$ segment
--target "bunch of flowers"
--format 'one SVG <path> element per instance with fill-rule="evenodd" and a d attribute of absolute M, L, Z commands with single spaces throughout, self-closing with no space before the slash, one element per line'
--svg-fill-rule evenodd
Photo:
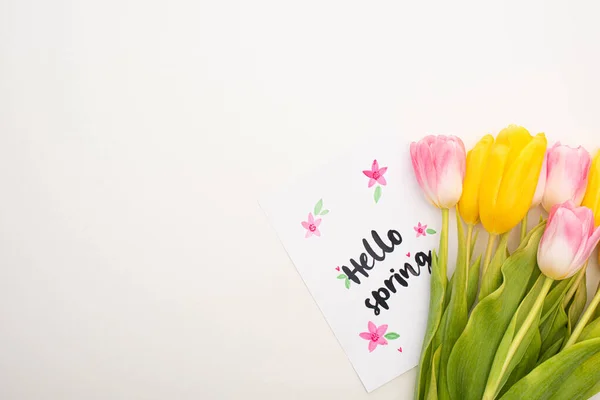
<path fill-rule="evenodd" d="M 596 311 L 600 298 L 598 290 L 587 308 L 586 283 L 585 277 L 588 259 L 600 240 L 600 152 L 592 161 L 588 152 L 580 147 L 576 149 L 558 143 L 548 149 L 545 134 L 532 136 L 524 127 L 510 125 L 495 136 L 486 135 L 466 154 L 462 140 L 453 136 L 429 136 L 411 145 L 411 157 L 416 178 L 428 201 L 441 210 L 442 223 L 439 250 L 433 254 L 429 316 L 423 344 L 414 399 L 490 400 L 495 399 L 586 399 L 600 391 L 600 309 Z M 456 207 L 458 247 L 454 275 L 448 280 L 448 240 L 449 210 Z M 540 205 L 549 213 L 535 228 L 526 226 L 529 209 Z M 477 257 L 473 255 L 480 225 L 489 234 L 486 251 Z M 508 235 L 514 228 L 520 232 L 520 245 L 512 254 L 508 248 Z"/>

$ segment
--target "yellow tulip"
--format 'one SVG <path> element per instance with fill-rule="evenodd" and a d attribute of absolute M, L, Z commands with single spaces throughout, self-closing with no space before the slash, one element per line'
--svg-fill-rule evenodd
<path fill-rule="evenodd" d="M 526 215 L 532 203 L 546 151 L 547 141 L 543 132 L 533 138 L 526 129 L 522 127 L 512 125 L 499 132 L 496 141 L 491 147 L 489 158 L 485 168 L 479 194 L 479 209 L 481 221 L 486 230 L 493 235 L 501 234 L 509 231 L 517 225 Z"/>
<path fill-rule="evenodd" d="M 591 167 L 589 173 L 588 183 L 585 195 L 581 205 L 588 207 L 593 211 L 595 220 L 595 225 L 600 227 L 600 151 L 598 151 L 592 161 Z"/>
<path fill-rule="evenodd" d="M 488 160 L 491 148 L 494 142 L 493 135 L 486 135 L 468 152 L 466 162 L 466 172 L 463 184 L 463 190 L 462 195 L 458 204 L 458 209 L 461 216 L 466 223 L 470 225 L 474 225 L 478 223 L 479 219 L 479 196 L 480 186 L 485 173 L 485 165 Z"/>

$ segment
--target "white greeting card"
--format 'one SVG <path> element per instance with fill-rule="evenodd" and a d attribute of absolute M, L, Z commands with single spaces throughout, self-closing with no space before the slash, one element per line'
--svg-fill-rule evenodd
<path fill-rule="evenodd" d="M 409 152 L 409 143 L 401 139 L 382 139 L 371 142 L 290 183 L 260 202 L 292 260 L 366 388 L 370 392 L 417 365 L 428 313 L 431 252 L 439 241 L 439 212 L 424 199 L 413 175 Z"/>

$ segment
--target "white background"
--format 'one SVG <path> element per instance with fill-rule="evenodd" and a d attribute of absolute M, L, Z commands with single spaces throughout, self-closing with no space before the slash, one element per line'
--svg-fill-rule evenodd
<path fill-rule="evenodd" d="M 414 379 L 414 371 L 367 395 L 255 200 L 287 178 L 304 171 L 373 134 L 388 130 L 416 139 L 427 133 L 454 133 L 471 145 L 476 137 L 514 122 L 571 144 L 600 145 L 600 72 L 598 9 L 594 1 L 437 1 L 218 1 L 84 0 L 78 1 L 0 0 L 0 399 L 409 399 Z M 590 290 L 596 288 L 598 273 L 591 273 Z"/>

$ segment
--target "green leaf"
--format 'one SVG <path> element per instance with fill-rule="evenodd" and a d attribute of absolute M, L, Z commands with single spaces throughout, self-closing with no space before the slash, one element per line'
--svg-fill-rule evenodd
<path fill-rule="evenodd" d="M 435 234 L 437 233 L 434 229 L 428 228 L 427 230 L 426 228 L 426 233 L 431 234 Z"/>
<path fill-rule="evenodd" d="M 556 342 L 549 346 L 549 348 L 543 353 L 541 353 L 538 359 L 536 366 L 541 364 L 555 355 L 559 352 L 561 348 L 563 343 L 566 338 L 561 338 L 556 341 Z"/>
<path fill-rule="evenodd" d="M 563 340 L 567 334 L 567 330 L 568 318 L 565 311 L 561 305 L 555 309 L 555 310 L 550 318 L 540 325 L 540 329 L 542 340 L 542 346 L 540 352 L 546 359 L 557 353 L 547 352 L 555 346 L 557 341 L 563 341 Z M 544 361 L 540 359 L 538 360 L 538 364 Z"/>
<path fill-rule="evenodd" d="M 321 211 L 319 215 L 323 216 L 328 214 L 329 212 L 329 210 L 324 210 L 322 211 Z"/>
<path fill-rule="evenodd" d="M 583 330 L 580 336 L 576 342 L 580 342 L 591 339 L 600 338 L 600 317 L 598 317 L 586 326 Z"/>
<path fill-rule="evenodd" d="M 348 290 L 350 287 L 350 281 L 351 280 L 347 279 L 345 281 L 345 286 Z"/>
<path fill-rule="evenodd" d="M 587 295 L 586 278 L 585 274 L 580 281 L 572 302 L 568 308 L 568 335 L 570 335 L 576 324 L 582 314 L 584 309 L 587 302 Z"/>
<path fill-rule="evenodd" d="M 556 343 L 560 341 L 562 343 L 567 333 L 568 318 L 565 310 L 563 306 L 565 296 L 569 289 L 573 281 L 572 279 L 566 279 L 556 283 L 547 296 L 544 303 L 540 325 L 540 331 L 542 342 L 538 364 L 551 357 L 558 352 Z"/>
<path fill-rule="evenodd" d="M 471 310 L 477 297 L 479 280 L 481 262 L 482 256 L 480 255 L 470 267 L 469 270 L 469 277 L 467 298 L 468 300 L 468 309 Z"/>
<path fill-rule="evenodd" d="M 565 295 L 567 293 L 572 282 L 571 278 L 560 281 L 559 280 L 551 290 L 545 300 L 542 315 L 542 323 L 543 323 L 554 314 L 559 305 L 561 305 Z M 544 335 L 542 333 L 542 339 L 544 339 Z"/>
<path fill-rule="evenodd" d="M 541 275 L 531 291 L 525 297 L 511 321 L 497 350 L 489 375 L 484 394 L 484 398 L 489 399 L 496 398 L 512 372 L 516 367 L 524 356 L 535 335 L 539 334 L 538 327 L 544 300 L 553 282 L 551 278 Z"/>
<path fill-rule="evenodd" d="M 451 288 L 452 293 L 443 318 L 443 322 L 440 327 L 441 333 L 441 343 L 443 343 L 440 359 L 439 379 L 438 388 L 438 395 L 440 399 L 447 399 L 450 397 L 447 384 L 447 366 L 451 351 L 455 343 L 458 339 L 467 323 L 468 317 L 468 300 L 467 296 L 468 276 L 469 271 L 466 262 L 467 254 L 466 239 L 463 224 L 457 211 L 456 217 L 458 244 L 458 248 L 456 264 L 456 268 L 453 276 Z"/>
<path fill-rule="evenodd" d="M 598 383 L 600 379 L 600 338 L 583 341 L 571 346 L 537 367 L 517 383 L 503 396 L 500 400 L 542 399 L 565 400 L 582 400 L 587 399 L 599 389 Z"/>
<path fill-rule="evenodd" d="M 378 202 L 380 199 L 382 194 L 382 190 L 381 186 L 377 186 L 374 193 L 374 197 L 375 203 L 379 203 Z"/>
<path fill-rule="evenodd" d="M 437 348 L 437 349 L 433 355 L 431 363 L 431 371 L 432 371 L 429 382 L 425 397 L 426 400 L 438 400 L 437 381 L 437 375 L 436 371 L 438 370 L 439 366 L 441 350 L 441 346 Z"/>
<path fill-rule="evenodd" d="M 541 345 L 541 337 L 537 328 L 533 338 L 521 360 L 515 368 L 503 387 L 498 397 L 500 397 L 512 387 L 517 382 L 535 368 L 538 358 Z"/>
<path fill-rule="evenodd" d="M 466 327 L 452 350 L 448 363 L 448 369 L 447 380 L 451 398 L 463 400 L 481 400 L 496 351 L 510 322 L 526 292 L 526 288 L 530 277 L 537 268 L 536 262 L 538 245 L 546 224 L 541 224 L 530 232 L 519 248 L 506 260 L 501 269 L 504 280 L 500 287 L 481 301 L 474 307 Z"/>
<path fill-rule="evenodd" d="M 313 211 L 314 211 L 314 215 L 319 215 L 321 211 L 323 205 L 323 201 L 321 198 L 316 204 Z"/>
<path fill-rule="evenodd" d="M 345 274 L 341 274 L 337 276 L 337 279 L 347 279 L 347 276 Z"/>
<path fill-rule="evenodd" d="M 479 295 L 479 300 L 481 300 L 498 288 L 502 282 L 502 274 L 501 269 L 504 262 L 508 257 L 507 254 L 508 234 L 502 235 L 495 254 L 482 277 L 481 287 Z"/>
<path fill-rule="evenodd" d="M 385 333 L 384 337 L 389 340 L 394 340 L 399 338 L 401 336 L 397 333 L 393 332 L 390 332 L 386 334 Z"/>
<path fill-rule="evenodd" d="M 427 385 L 429 385 L 432 374 L 432 361 L 434 357 L 434 349 L 438 350 L 433 344 L 437 332 L 444 312 L 444 303 L 446 288 L 448 283 L 447 272 L 447 253 L 448 223 L 449 213 L 447 209 L 442 209 L 442 230 L 440 236 L 440 252 L 439 257 L 434 250 L 432 257 L 432 266 L 430 282 L 430 296 L 428 318 L 427 326 L 423 342 L 419 364 L 415 399 L 420 400 L 424 399 L 427 392 Z"/>

